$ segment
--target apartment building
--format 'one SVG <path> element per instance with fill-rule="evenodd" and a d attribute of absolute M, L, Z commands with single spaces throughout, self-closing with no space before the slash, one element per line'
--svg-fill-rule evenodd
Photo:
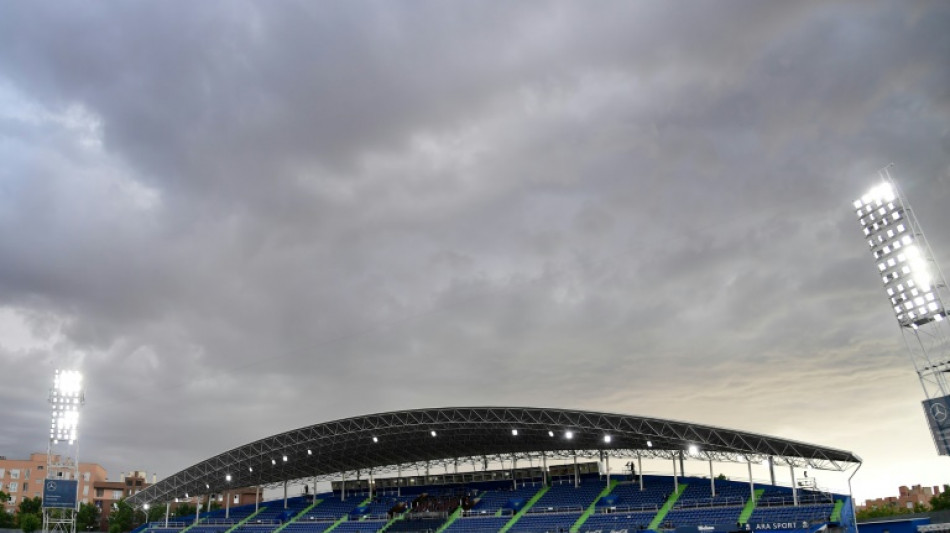
<path fill-rule="evenodd" d="M 11 498 L 6 504 L 6 510 L 13 513 L 24 498 L 42 497 L 43 491 L 43 481 L 46 477 L 47 453 L 32 453 L 28 459 L 10 459 L 0 455 L 0 490 L 10 494 Z M 80 462 L 78 478 L 78 501 L 86 503 L 92 503 L 95 483 L 107 480 L 106 470 L 98 464 Z"/>

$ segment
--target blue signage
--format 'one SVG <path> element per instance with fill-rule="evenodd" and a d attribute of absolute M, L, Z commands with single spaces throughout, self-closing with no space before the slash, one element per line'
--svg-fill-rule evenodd
<path fill-rule="evenodd" d="M 923 401 L 923 407 L 927 416 L 928 423 L 939 455 L 950 455 L 950 395 Z"/>
<path fill-rule="evenodd" d="M 78 484 L 77 480 L 44 479 L 43 499 L 42 504 L 44 508 L 68 508 L 75 509 L 77 500 Z"/>
<path fill-rule="evenodd" d="M 810 525 L 808 521 L 796 520 L 789 520 L 787 521 L 779 521 L 750 524 L 751 530 L 757 532 L 762 531 L 779 530 L 808 529 Z"/>

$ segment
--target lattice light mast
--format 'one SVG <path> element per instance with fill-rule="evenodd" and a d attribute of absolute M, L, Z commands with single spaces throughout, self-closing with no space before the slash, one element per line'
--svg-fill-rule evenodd
<path fill-rule="evenodd" d="M 76 521 L 78 513 L 78 486 L 79 472 L 78 449 L 78 427 L 80 410 L 84 403 L 84 392 L 81 373 L 74 370 L 56 370 L 53 386 L 50 390 L 51 420 L 47 456 L 47 475 L 44 481 L 43 500 L 43 533 L 76 533 Z"/>
<path fill-rule="evenodd" d="M 880 173 L 881 182 L 853 204 L 862 227 L 902 334 L 909 355 L 913 363 L 926 397 L 923 406 L 939 455 L 950 455 L 950 391 L 946 376 L 950 369 L 950 322 L 944 302 L 950 302 L 946 281 L 936 263 L 930 247 L 909 205 L 903 197 L 886 167 Z"/>

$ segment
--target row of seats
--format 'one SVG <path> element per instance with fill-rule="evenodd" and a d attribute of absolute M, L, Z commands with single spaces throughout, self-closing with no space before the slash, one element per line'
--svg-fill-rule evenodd
<path fill-rule="evenodd" d="M 271 533 L 282 523 L 287 523 L 281 533 L 322 533 L 339 521 L 333 533 L 369 533 L 378 531 L 389 523 L 389 513 L 398 503 L 414 500 L 420 508 L 448 515 L 460 502 L 472 508 L 447 528 L 445 533 L 469 533 L 477 531 L 497 531 L 543 487 L 540 483 L 520 484 L 516 490 L 509 480 L 440 487 L 413 487 L 409 494 L 376 496 L 370 501 L 366 495 L 350 495 L 343 501 L 336 492 L 317 495 L 318 505 L 302 514 L 312 501 L 309 497 L 291 498 L 285 510 L 282 500 L 262 505 L 260 511 L 233 533 Z M 573 477 L 557 480 L 524 516 L 509 529 L 513 533 L 527 533 L 565 530 L 573 525 L 587 508 L 596 503 L 596 512 L 585 521 L 582 531 L 611 531 L 644 529 L 653 521 L 658 511 L 676 489 L 672 477 L 644 476 L 642 491 L 637 477 L 613 477 L 622 481 L 606 496 L 598 501 L 598 496 L 606 487 L 606 480 L 594 474 L 582 476 L 579 486 L 575 487 Z M 736 523 L 744 506 L 735 504 L 734 498 L 748 498 L 749 484 L 726 480 L 716 481 L 716 497 L 712 496 L 709 479 L 680 478 L 680 484 L 687 484 L 676 505 L 664 518 L 662 528 L 693 525 Z M 758 507 L 750 519 L 750 523 L 764 523 L 806 521 L 828 521 L 834 504 Z M 189 529 L 188 533 L 225 533 L 239 521 L 254 514 L 254 505 L 231 508 L 227 520 L 222 510 L 202 514 L 200 523 Z M 386 531 L 414 531 L 421 526 L 423 518 L 407 515 L 405 519 L 390 524 Z M 770 487 L 765 492 L 775 499 L 791 495 L 790 489 Z M 182 528 L 165 528 L 157 523 L 144 533 L 180 533 Z M 426 529 L 439 529 L 446 519 L 425 519 Z M 427 494 L 424 499 L 413 494 Z"/>

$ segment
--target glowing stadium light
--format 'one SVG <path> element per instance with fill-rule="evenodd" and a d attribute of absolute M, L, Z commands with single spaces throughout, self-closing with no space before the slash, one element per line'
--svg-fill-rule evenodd
<path fill-rule="evenodd" d="M 378 443 L 378 437 L 374 436 L 372 439 L 374 443 Z"/>
<path fill-rule="evenodd" d="M 946 312 L 936 290 L 934 279 L 934 265 L 927 248 L 918 231 L 914 230 L 911 218 L 907 214 L 909 210 L 898 196 L 892 184 L 885 181 L 854 202 L 856 214 L 860 222 L 897 320 L 902 327 L 913 327 L 943 318 Z"/>
<path fill-rule="evenodd" d="M 436 437 L 437 436 L 437 432 L 434 430 L 433 429 L 430 433 L 432 437 Z"/>
<path fill-rule="evenodd" d="M 310 449 L 307 450 L 307 455 L 310 456 L 312 456 L 312 450 Z"/>
<path fill-rule="evenodd" d="M 283 462 L 287 462 L 288 461 L 288 457 L 287 455 L 283 455 L 282 458 Z"/>
<path fill-rule="evenodd" d="M 554 432 L 549 430 L 548 433 L 549 437 L 554 437 Z"/>
<path fill-rule="evenodd" d="M 57 370 L 54 377 L 54 389 L 58 391 L 61 398 L 68 399 L 78 398 L 82 390 L 82 374 L 74 370 Z"/>
<path fill-rule="evenodd" d="M 276 460 L 274 459 L 271 460 L 272 464 L 272 465 L 276 465 Z"/>
<path fill-rule="evenodd" d="M 699 450 L 699 449 L 695 444 L 691 444 L 688 448 L 688 452 L 690 455 L 694 455 L 698 454 Z"/>
<path fill-rule="evenodd" d="M 604 442 L 609 444 L 611 442 L 612 438 L 610 435 L 605 435 L 603 439 L 604 439 Z"/>
<path fill-rule="evenodd" d="M 80 372 L 72 370 L 56 370 L 49 400 L 51 407 L 50 441 L 55 444 L 64 441 L 71 445 L 77 440 L 79 420 L 79 411 L 84 401 L 82 385 L 83 378 Z"/>
<path fill-rule="evenodd" d="M 232 480 L 232 476 L 229 474 L 228 473 L 225 477 L 226 482 L 230 482 Z"/>
<path fill-rule="evenodd" d="M 517 436 L 518 434 L 518 430 L 516 429 L 512 429 L 511 432 L 512 436 Z"/>
<path fill-rule="evenodd" d="M 652 441 L 649 441 L 649 439 L 646 443 L 648 447 L 652 448 L 653 446 L 653 445 Z"/>
<path fill-rule="evenodd" d="M 253 473 L 253 467 L 250 467 L 248 468 L 249 472 Z"/>
<path fill-rule="evenodd" d="M 566 431 L 565 434 L 565 438 L 569 440 L 573 438 L 573 436 L 574 436 L 572 431 Z"/>

